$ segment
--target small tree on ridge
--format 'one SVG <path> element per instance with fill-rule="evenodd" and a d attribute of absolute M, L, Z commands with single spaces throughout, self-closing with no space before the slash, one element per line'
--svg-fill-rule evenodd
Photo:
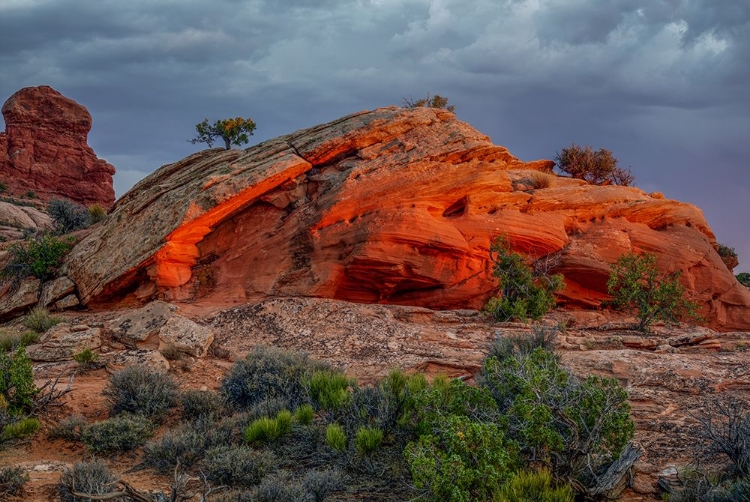
<path fill-rule="evenodd" d="M 249 136 L 253 135 L 256 125 L 250 118 L 237 117 L 228 119 L 218 120 L 210 125 L 207 118 L 195 126 L 198 136 L 189 141 L 193 144 L 200 143 L 206 143 L 210 149 L 216 140 L 220 138 L 224 141 L 226 150 L 229 150 L 232 145 L 240 146 L 249 142 Z"/>
<path fill-rule="evenodd" d="M 574 143 L 556 154 L 555 160 L 560 170 L 575 178 L 582 179 L 592 184 L 612 184 L 626 186 L 631 185 L 635 180 L 630 170 L 617 167 L 617 159 L 613 156 L 611 151 L 603 148 L 595 152 L 590 146 L 580 147 Z"/>

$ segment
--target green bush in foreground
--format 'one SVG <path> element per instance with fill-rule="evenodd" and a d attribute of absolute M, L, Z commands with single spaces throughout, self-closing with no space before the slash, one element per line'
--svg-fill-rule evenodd
<path fill-rule="evenodd" d="M 38 431 L 40 427 L 40 422 L 35 418 L 21 418 L 20 420 L 14 421 L 4 426 L 0 435 L 0 442 L 9 441 L 15 439 L 20 439 L 32 435 Z"/>
<path fill-rule="evenodd" d="M 31 362 L 26 354 L 25 347 L 20 346 L 14 354 L 0 353 L 0 395 L 7 407 L 7 411 L 12 414 L 17 414 L 29 411 L 33 407 L 34 401 L 40 390 L 34 385 L 33 372 Z"/>
<path fill-rule="evenodd" d="M 343 428 L 339 425 L 334 423 L 335 424 L 329 424 L 326 429 L 326 442 L 331 448 L 339 452 L 342 452 L 346 450 L 347 440 L 346 434 Z"/>
<path fill-rule="evenodd" d="M 287 410 L 283 410 L 277 414 L 276 418 L 263 417 L 253 421 L 244 431 L 244 440 L 248 443 L 262 443 L 274 441 L 283 435 L 287 434 L 291 431 L 292 419 L 291 413 Z"/>
<path fill-rule="evenodd" d="M 670 274 L 661 274 L 658 269 L 655 256 L 647 253 L 639 255 L 629 253 L 620 257 L 612 267 L 607 286 L 609 294 L 613 296 L 612 303 L 616 308 L 635 313 L 640 320 L 637 329 L 645 331 L 652 322 L 659 320 L 669 323 L 675 323 L 681 320 L 697 319 L 697 304 L 685 298 L 685 288 L 679 283 L 680 271 Z"/>

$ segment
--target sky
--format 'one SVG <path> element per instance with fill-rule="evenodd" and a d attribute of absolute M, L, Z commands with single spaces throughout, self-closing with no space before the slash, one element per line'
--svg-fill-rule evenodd
<path fill-rule="evenodd" d="M 699 206 L 720 242 L 734 248 L 741 258 L 736 273 L 750 269 L 750 0 L 57 0 L 0 0 L 0 102 L 25 86 L 49 85 L 87 107 L 95 120 L 88 144 L 117 168 L 115 188 L 118 197 L 148 173 L 204 147 L 190 144 L 198 121 L 240 116 L 252 118 L 258 125 L 250 145 L 358 111 L 403 103 L 404 98 L 418 99 L 430 93 L 449 97 L 459 117 L 523 160 L 548 158 L 572 143 L 610 149 L 623 167 L 631 167 L 638 187 Z"/>

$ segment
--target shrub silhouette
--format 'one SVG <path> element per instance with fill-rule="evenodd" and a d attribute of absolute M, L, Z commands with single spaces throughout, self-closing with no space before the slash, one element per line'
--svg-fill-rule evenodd
<path fill-rule="evenodd" d="M 611 151 L 603 148 L 595 151 L 589 146 L 581 147 L 573 143 L 556 154 L 554 159 L 559 169 L 575 178 L 582 179 L 592 184 L 611 184 L 627 186 L 631 185 L 635 179 L 630 170 L 617 167 L 617 159 L 613 156 Z"/>

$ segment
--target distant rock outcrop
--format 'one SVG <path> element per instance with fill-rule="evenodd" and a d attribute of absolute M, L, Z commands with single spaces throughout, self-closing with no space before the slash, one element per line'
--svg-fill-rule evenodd
<path fill-rule="evenodd" d="M 750 329 L 750 292 L 739 285 L 716 251 L 716 241 L 699 208 L 631 187 L 587 185 L 584 181 L 551 175 L 552 161 L 523 162 L 445 110 L 388 108 L 358 114 L 262 143 L 246 150 L 207 150 L 157 170 L 120 199 L 106 222 L 75 247 L 68 260 L 68 274 L 76 282 L 82 303 L 122 299 L 127 293 L 141 300 L 160 297 L 172 301 L 201 299 L 227 303 L 271 296 L 311 296 L 371 303 L 388 303 L 451 309 L 481 307 L 497 287 L 488 253 L 491 239 L 505 233 L 515 248 L 538 259 L 543 257 L 553 272 L 564 273 L 568 287 L 558 296 L 567 305 L 593 307 L 605 299 L 609 266 L 623 253 L 634 251 L 654 252 L 663 271 L 683 270 L 682 281 L 712 326 L 728 329 Z"/>
<path fill-rule="evenodd" d="M 87 137 L 92 125 L 92 118 L 86 108 L 47 86 L 23 88 L 10 97 L 1 108 L 6 126 L 6 133 L 0 133 L 0 178 L 10 193 L 18 195 L 31 191 L 39 198 L 48 199 L 52 197 L 65 198 L 84 205 L 98 203 L 105 207 L 111 206 L 114 201 L 113 176 L 116 168 L 96 156 L 87 143 Z"/>

